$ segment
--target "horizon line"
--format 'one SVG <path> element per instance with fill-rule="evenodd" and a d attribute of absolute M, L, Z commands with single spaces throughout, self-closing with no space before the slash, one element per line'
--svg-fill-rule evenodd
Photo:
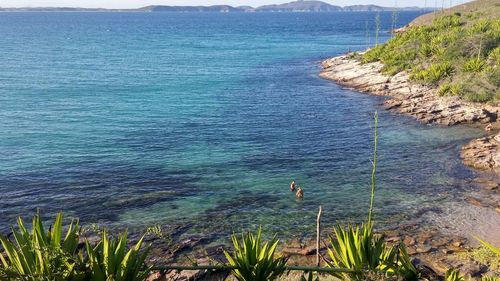
<path fill-rule="evenodd" d="M 76 9 L 87 10 L 91 9 L 108 10 L 136 10 L 145 8 L 150 7 L 208 7 L 225 6 L 234 8 L 247 7 L 254 9 L 266 6 L 279 5 L 290 3 L 291 2 L 279 4 L 269 4 L 257 6 L 255 7 L 247 5 L 241 5 L 235 6 L 227 4 L 201 5 L 176 5 L 154 4 L 144 6 L 140 6 L 133 8 L 115 8 L 93 7 L 71 6 L 0 6 L 0 9 Z M 326 2 L 322 2 L 332 6 L 344 8 L 346 7 L 361 6 L 374 6 L 382 8 L 399 9 L 411 8 L 424 9 L 442 9 L 442 7 L 426 6 L 427 7 L 417 6 L 383 6 L 375 4 L 357 4 L 341 6 L 339 5 L 333 5 Z M 449 6 L 444 8 L 450 8 Z"/>

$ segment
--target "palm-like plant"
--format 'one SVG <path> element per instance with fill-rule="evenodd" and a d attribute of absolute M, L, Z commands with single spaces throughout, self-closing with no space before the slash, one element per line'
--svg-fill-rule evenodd
<path fill-rule="evenodd" d="M 102 280 L 113 281 L 140 281 L 145 280 L 151 269 L 145 265 L 145 259 L 149 251 L 149 247 L 141 252 L 144 236 L 131 248 L 127 251 L 127 233 L 120 234 L 118 239 L 109 239 L 106 230 L 103 230 L 101 241 L 93 248 L 88 240 L 85 243 L 88 256 L 88 263 L 91 273 L 91 281 L 98 281 Z"/>
<path fill-rule="evenodd" d="M 379 270 L 383 263 L 383 257 L 388 258 L 393 255 L 394 250 L 391 248 L 387 248 L 381 236 L 374 236 L 372 224 L 368 223 L 360 226 L 354 226 L 350 225 L 345 228 L 341 226 L 334 227 L 334 233 L 335 237 L 330 236 L 330 242 L 331 248 L 328 248 L 328 254 L 331 260 L 327 265 L 330 267 L 336 267 L 354 270 L 354 272 L 344 273 L 334 273 L 335 277 L 358 280 L 364 280 L 364 275 L 363 270 Z"/>
<path fill-rule="evenodd" d="M 445 281 L 465 281 L 465 278 L 461 275 L 459 271 L 454 269 L 449 269 L 445 274 Z"/>
<path fill-rule="evenodd" d="M 485 275 L 487 276 L 482 276 L 481 281 L 500 281 L 500 277 L 491 275 Z"/>
<path fill-rule="evenodd" d="M 419 278 L 419 274 L 417 270 L 411 260 L 406 247 L 404 243 L 401 243 L 399 247 L 399 252 L 396 263 L 397 267 L 396 268 L 396 275 L 398 275 L 402 277 L 406 280 L 416 280 Z"/>
<path fill-rule="evenodd" d="M 232 272 L 238 281 L 270 281 L 274 280 L 283 273 L 287 259 L 283 257 L 275 257 L 275 253 L 279 240 L 274 237 L 271 240 L 264 243 L 261 237 L 261 227 L 255 235 L 250 232 L 242 235 L 242 238 L 240 242 L 236 235 L 232 235 L 232 241 L 234 249 L 234 254 L 231 256 L 226 250 L 224 253 L 230 265 L 234 267 Z"/>
<path fill-rule="evenodd" d="M 477 73 L 482 71 L 487 65 L 487 62 L 484 60 L 480 58 L 473 58 L 466 61 L 463 66 L 463 71 L 468 72 L 473 72 Z"/>
<path fill-rule="evenodd" d="M 27 229 L 22 218 L 17 219 L 18 228 L 16 230 L 13 226 L 12 231 L 14 242 L 5 237 L 0 235 L 0 241 L 6 257 L 0 254 L 0 276 L 8 280 L 82 280 L 85 276 L 85 272 L 83 268 L 81 255 L 76 255 L 80 234 L 80 228 L 77 221 L 72 221 L 64 237 L 62 235 L 62 222 L 63 216 L 61 212 L 57 214 L 54 224 L 46 232 L 39 213 L 36 214 L 33 219 L 31 230 Z"/>

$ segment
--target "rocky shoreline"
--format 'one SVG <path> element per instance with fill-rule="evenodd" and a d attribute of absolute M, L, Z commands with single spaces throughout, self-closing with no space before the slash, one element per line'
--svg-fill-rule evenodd
<path fill-rule="evenodd" d="M 441 97 L 437 95 L 435 88 L 410 83 L 407 73 L 401 72 L 391 77 L 381 73 L 383 63 L 377 62 L 363 64 L 355 58 L 353 53 L 328 59 L 322 62 L 323 69 L 319 76 L 326 79 L 331 80 L 345 87 L 374 95 L 391 97 L 383 103 L 388 110 L 406 114 L 414 117 L 421 122 L 428 124 L 454 125 L 459 124 L 487 124 L 496 121 L 500 113 L 500 107 L 465 102 L 457 97 Z"/>

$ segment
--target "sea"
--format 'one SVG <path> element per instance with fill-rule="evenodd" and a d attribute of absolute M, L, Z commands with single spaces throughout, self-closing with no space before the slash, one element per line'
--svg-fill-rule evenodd
<path fill-rule="evenodd" d="M 378 113 L 378 137 L 374 216 L 377 227 L 390 227 L 430 210 L 445 212 L 449 202 L 463 201 L 474 173 L 461 163 L 458 153 L 462 144 L 482 134 L 480 130 L 463 126 L 449 127 L 421 124 L 412 118 L 388 112 L 382 106 L 384 99 L 345 89 L 318 76 L 321 60 L 351 51 L 361 51 L 391 38 L 392 18 L 402 27 L 423 12 L 380 12 L 380 32 L 376 37 L 376 12 L 293 13 L 52 12 L 0 12 L 0 232 L 7 233 L 18 215 L 28 219 L 38 211 L 49 222 L 59 210 L 68 218 L 79 218 L 82 225 L 98 225 L 140 232 L 150 226 L 181 229 L 182 235 L 202 235 L 214 240 L 227 238 L 231 233 L 261 227 L 268 233 L 276 233 L 281 237 L 303 237 L 314 233 L 316 216 L 319 206 L 323 208 L 322 223 L 327 228 L 338 222 L 360 222 L 366 219 L 369 207 L 374 137 L 374 113 Z M 288 187 L 293 179 L 304 190 L 304 198 L 298 201 Z"/>

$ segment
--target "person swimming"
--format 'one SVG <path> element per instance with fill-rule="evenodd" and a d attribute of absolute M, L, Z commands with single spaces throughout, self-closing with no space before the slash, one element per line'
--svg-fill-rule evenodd
<path fill-rule="evenodd" d="M 301 187 L 300 186 L 297 188 L 296 197 L 300 199 L 303 198 L 303 191 Z"/>
<path fill-rule="evenodd" d="M 290 185 L 290 189 L 292 193 L 293 192 L 295 191 L 296 184 L 294 180 L 293 179 Z"/>

